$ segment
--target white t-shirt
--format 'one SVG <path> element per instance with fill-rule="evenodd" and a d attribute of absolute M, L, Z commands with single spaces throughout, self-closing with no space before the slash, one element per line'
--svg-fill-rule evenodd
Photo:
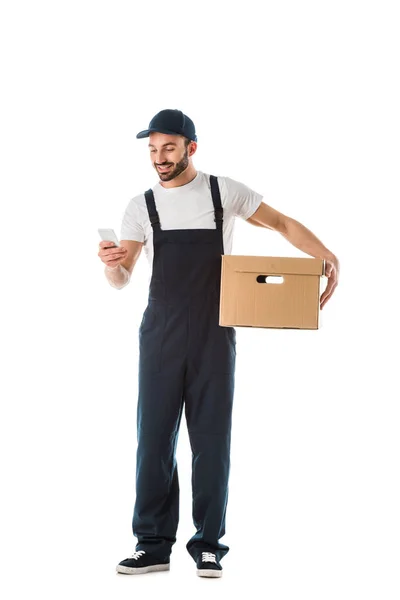
<path fill-rule="evenodd" d="M 172 188 L 164 188 L 159 182 L 152 188 L 155 202 L 160 221 L 161 229 L 209 229 L 216 228 L 214 208 L 210 186 L 209 175 L 201 171 L 197 171 L 195 178 L 190 182 L 184 185 Z M 261 204 L 263 196 L 242 183 L 228 177 L 217 176 L 223 210 L 223 232 L 224 254 L 231 254 L 232 249 L 234 222 L 235 217 L 240 217 L 245 220 L 253 214 Z M 120 233 L 120 240 L 132 240 L 144 242 L 144 251 L 151 269 L 153 260 L 153 231 L 147 209 L 144 192 L 131 199 L 124 213 Z"/>

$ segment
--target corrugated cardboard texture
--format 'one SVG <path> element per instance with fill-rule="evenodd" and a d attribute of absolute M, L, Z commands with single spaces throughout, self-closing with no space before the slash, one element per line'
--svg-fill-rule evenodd
<path fill-rule="evenodd" d="M 221 286 L 220 317 L 219 324 L 223 326 L 244 326 L 274 328 L 319 329 L 319 320 L 320 277 L 324 274 L 324 260 L 314 258 L 304 258 L 222 255 Z M 282 283 L 272 283 L 272 279 L 281 279 Z"/>

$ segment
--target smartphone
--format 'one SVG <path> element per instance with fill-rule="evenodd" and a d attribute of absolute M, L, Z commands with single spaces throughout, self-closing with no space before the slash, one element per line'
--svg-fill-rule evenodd
<path fill-rule="evenodd" d="M 102 240 L 107 241 L 112 241 L 115 245 L 116 246 L 120 246 L 119 240 L 118 239 L 113 229 L 100 229 L 99 227 L 98 231 Z"/>

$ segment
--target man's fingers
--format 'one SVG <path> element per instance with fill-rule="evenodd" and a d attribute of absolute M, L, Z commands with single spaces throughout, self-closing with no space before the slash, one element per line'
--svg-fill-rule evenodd
<path fill-rule="evenodd" d="M 330 292 L 332 288 L 333 282 L 330 280 L 328 280 L 328 283 L 321 297 L 321 299 L 323 299 L 330 294 Z"/>
<path fill-rule="evenodd" d="M 333 292 L 337 286 L 337 281 L 333 282 L 331 282 L 331 284 L 327 286 L 327 287 L 321 296 L 320 301 L 320 308 L 322 309 L 331 296 Z"/>
<path fill-rule="evenodd" d="M 334 264 L 328 263 L 325 269 L 325 275 L 328 279 L 327 285 L 323 293 L 320 298 L 320 308 L 322 309 L 331 296 L 338 283 L 337 278 L 338 280 L 338 265 L 335 272 L 334 268 Z"/>

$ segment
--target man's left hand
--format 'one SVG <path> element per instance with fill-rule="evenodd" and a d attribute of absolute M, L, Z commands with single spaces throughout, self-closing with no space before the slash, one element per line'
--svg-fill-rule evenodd
<path fill-rule="evenodd" d="M 320 298 L 320 309 L 324 309 L 323 308 L 332 295 L 338 283 L 340 267 L 339 262 L 337 258 L 334 258 L 325 260 L 325 274 L 328 279 L 327 287 L 322 294 Z"/>

